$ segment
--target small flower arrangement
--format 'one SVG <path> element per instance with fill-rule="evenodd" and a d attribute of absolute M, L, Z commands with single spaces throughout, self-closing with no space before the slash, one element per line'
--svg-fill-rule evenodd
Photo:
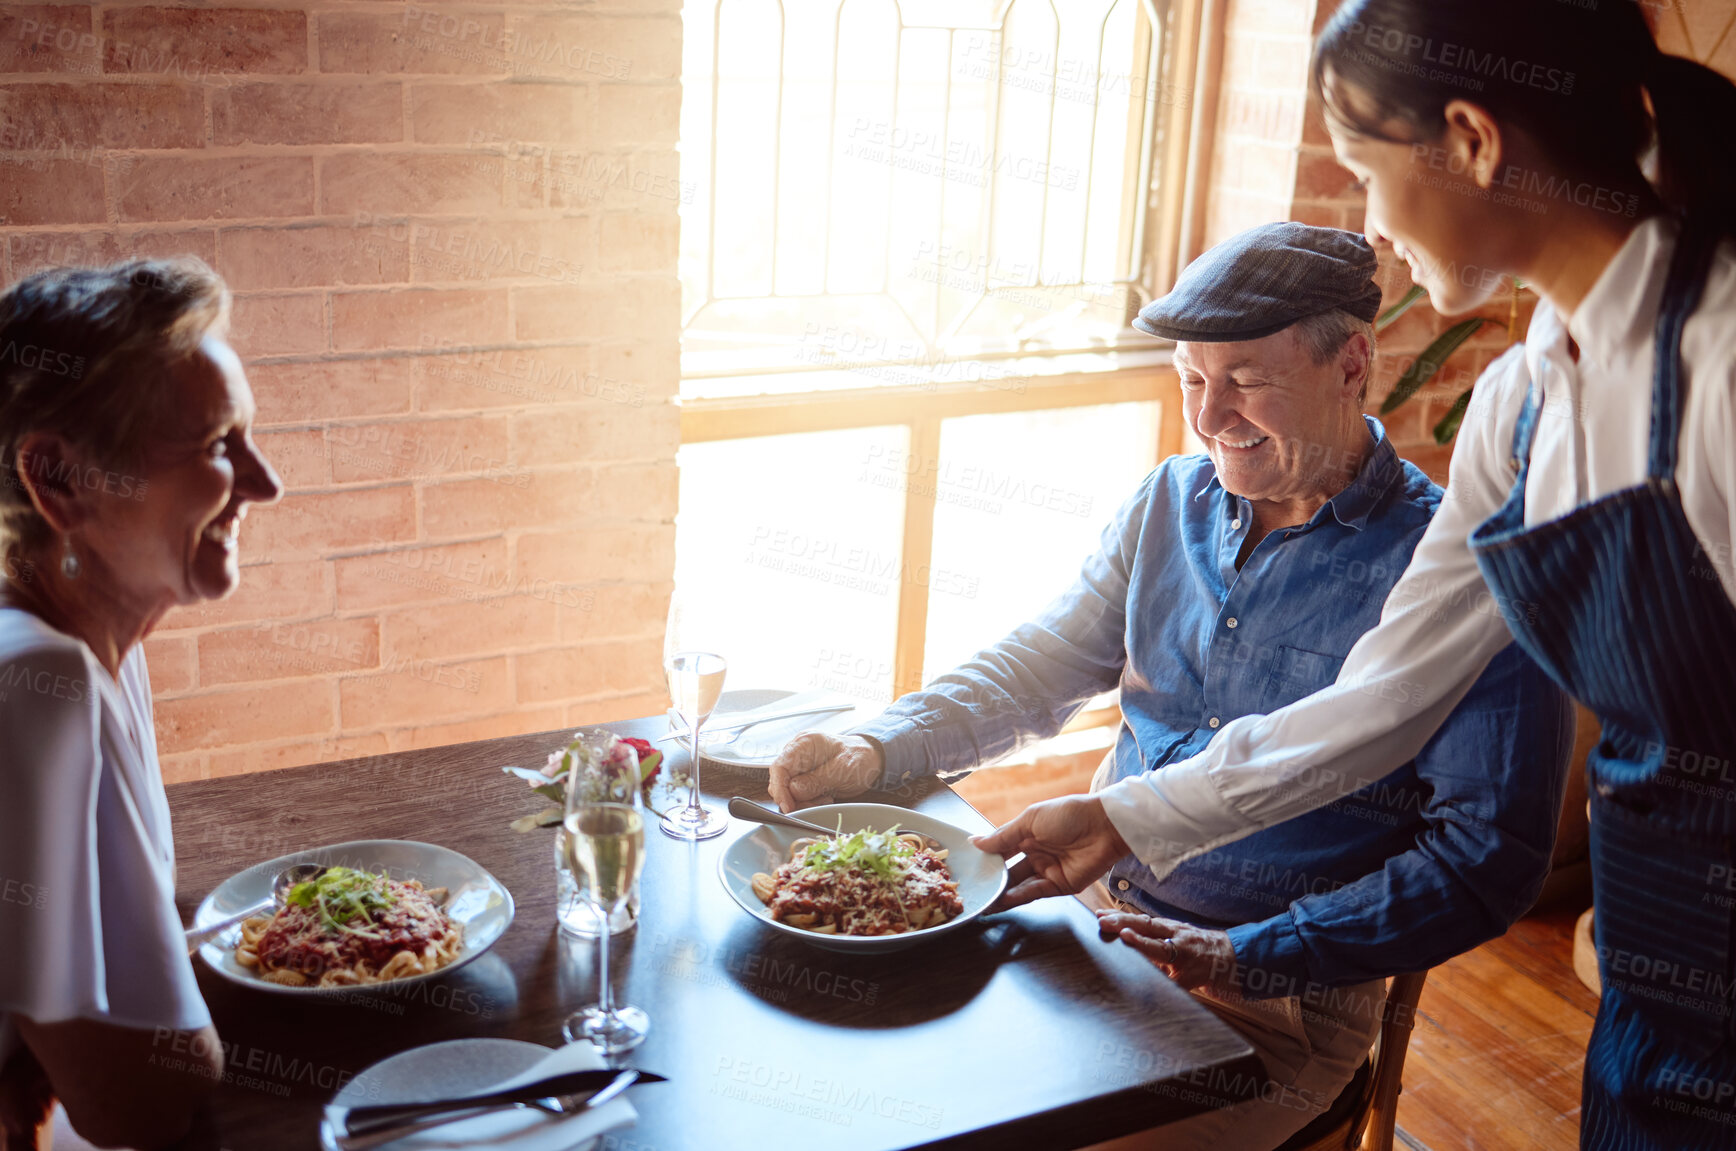
<path fill-rule="evenodd" d="M 660 771 L 664 755 L 649 742 L 602 732 L 575 732 L 570 742 L 551 752 L 540 771 L 506 765 L 502 770 L 526 781 L 535 793 L 551 801 L 552 806 L 513 821 L 511 827 L 520 832 L 561 823 L 564 815 L 567 777 L 575 765 L 582 763 L 588 768 L 602 768 L 596 773 L 587 772 L 587 782 L 598 794 L 586 797 L 598 802 L 634 783 L 648 795 Z"/>

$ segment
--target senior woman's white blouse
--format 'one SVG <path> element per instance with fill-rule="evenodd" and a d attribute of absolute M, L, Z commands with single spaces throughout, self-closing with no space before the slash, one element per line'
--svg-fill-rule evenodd
<path fill-rule="evenodd" d="M 41 1024 L 82 1018 L 136 1028 L 198 1029 L 211 1021 L 195 980 L 175 906 L 172 831 L 156 753 L 148 673 L 137 646 L 122 663 L 117 683 L 84 644 L 23 611 L 0 607 L 0 1063 L 20 1042 L 10 1019 L 15 1012 Z"/>
<path fill-rule="evenodd" d="M 1137 856 L 1161 877 L 1183 860 L 1332 801 L 1375 781 L 1416 754 L 1510 637 L 1466 541 L 1475 527 L 1505 503 L 1517 475 L 1510 459 L 1513 435 L 1531 380 L 1539 381 L 1544 398 L 1526 492 L 1525 523 L 1539 524 L 1645 480 L 1651 411 L 1654 329 L 1677 227 L 1660 216 L 1638 224 L 1566 325 L 1549 304 L 1540 302 L 1523 346 L 1510 349 L 1479 379 L 1454 450 L 1445 499 L 1385 605 L 1380 623 L 1353 646 L 1334 685 L 1267 716 L 1244 716 L 1224 726 L 1199 756 L 1123 781 L 1099 793 L 1109 818 Z M 1693 574 L 1719 582 L 1736 603 L 1732 540 L 1736 535 L 1736 247 L 1726 241 L 1714 260 L 1701 305 L 1685 325 L 1682 344 L 1687 390 L 1676 477 L 1687 521 L 1703 547 Z"/>

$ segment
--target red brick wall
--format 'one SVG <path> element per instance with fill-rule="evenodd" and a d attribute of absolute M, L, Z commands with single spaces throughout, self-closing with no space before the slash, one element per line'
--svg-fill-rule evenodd
<path fill-rule="evenodd" d="M 6 283 L 43 266 L 191 251 L 217 267 L 235 292 L 234 333 L 258 399 L 258 438 L 289 488 L 281 505 L 253 511 L 243 530 L 244 586 L 228 601 L 173 613 L 148 644 L 165 772 L 173 781 L 546 728 L 661 709 L 660 640 L 673 565 L 679 295 L 676 277 L 680 0 L 623 0 L 571 9 L 509 4 L 311 3 L 266 7 L 11 5 L 0 10 L 0 227 Z"/>

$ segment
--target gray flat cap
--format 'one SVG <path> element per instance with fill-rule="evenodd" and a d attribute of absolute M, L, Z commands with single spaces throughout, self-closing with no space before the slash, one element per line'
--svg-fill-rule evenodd
<path fill-rule="evenodd" d="M 1223 342 L 1261 339 L 1309 316 L 1340 308 L 1371 323 L 1379 311 L 1381 292 L 1373 280 L 1378 261 L 1372 247 L 1356 232 L 1287 222 L 1258 226 L 1225 240 L 1194 260 L 1182 273 L 1172 291 L 1148 304 L 1134 321 L 1136 329 L 1176 341 Z"/>

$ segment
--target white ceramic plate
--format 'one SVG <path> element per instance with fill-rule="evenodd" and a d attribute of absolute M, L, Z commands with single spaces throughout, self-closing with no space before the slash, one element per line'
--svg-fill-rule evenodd
<path fill-rule="evenodd" d="M 843 732 L 866 719 L 863 708 L 859 706 L 853 710 L 803 716 L 757 724 L 730 741 L 735 733 L 723 731 L 708 736 L 707 728 L 701 728 L 701 749 L 704 760 L 732 767 L 768 771 L 772 762 L 792 737 L 805 731 L 822 731 L 835 734 Z M 769 689 L 743 689 L 723 692 L 707 725 L 728 723 L 733 715 L 767 706 L 798 694 L 792 691 Z M 665 743 L 662 747 L 680 747 L 680 743 Z"/>
<path fill-rule="evenodd" d="M 199 954 L 218 973 L 239 984 L 269 992 L 297 996 L 351 995 L 383 990 L 443 975 L 478 957 L 494 944 L 511 924 L 516 909 L 511 894 L 494 876 L 464 855 L 437 845 L 405 840 L 367 840 L 338 844 L 304 851 L 256 864 L 224 881 L 201 902 L 191 925 L 196 929 L 227 917 L 268 896 L 275 875 L 290 864 L 307 862 L 385 872 L 397 880 L 419 879 L 425 887 L 447 887 L 450 893 L 444 910 L 464 928 L 464 949 L 455 961 L 434 972 L 361 987 L 290 987 L 265 981 L 235 960 L 234 949 L 240 937 L 239 925 L 200 947 Z"/>
<path fill-rule="evenodd" d="M 331 1103 L 346 1106 L 435 1100 L 485 1091 L 551 1059 L 551 1049 L 514 1039 L 459 1039 L 412 1048 L 366 1068 L 337 1093 Z M 605 1131 L 634 1123 L 637 1113 L 625 1099 L 616 1099 L 582 1115 L 561 1117 L 525 1107 L 461 1120 L 381 1145 L 379 1151 L 438 1151 L 450 1148 L 509 1148 L 513 1151 L 585 1151 L 596 1146 L 596 1137 Z M 553 1052 L 563 1057 L 561 1066 L 548 1066 L 547 1074 L 605 1065 L 588 1045 L 571 1045 Z M 337 1134 L 330 1119 L 321 1123 L 321 1146 L 327 1151 L 338 1151 Z"/>
<path fill-rule="evenodd" d="M 756 872 L 772 873 L 789 859 L 789 846 L 807 833 L 797 829 L 760 825 L 728 844 L 719 861 L 719 876 L 725 888 L 742 909 L 775 930 L 828 950 L 847 953 L 868 953 L 900 950 L 958 929 L 981 915 L 1004 891 L 1007 881 L 1006 863 L 1001 857 L 984 853 L 970 844 L 970 833 L 925 814 L 905 808 L 879 804 L 843 803 L 805 809 L 792 813 L 825 827 L 837 826 L 841 816 L 844 833 L 862 829 L 887 830 L 896 824 L 900 830 L 917 832 L 937 840 L 950 852 L 946 862 L 965 909 L 948 923 L 911 932 L 885 936 L 851 936 L 822 934 L 776 922 L 752 890 L 751 879 Z"/>

